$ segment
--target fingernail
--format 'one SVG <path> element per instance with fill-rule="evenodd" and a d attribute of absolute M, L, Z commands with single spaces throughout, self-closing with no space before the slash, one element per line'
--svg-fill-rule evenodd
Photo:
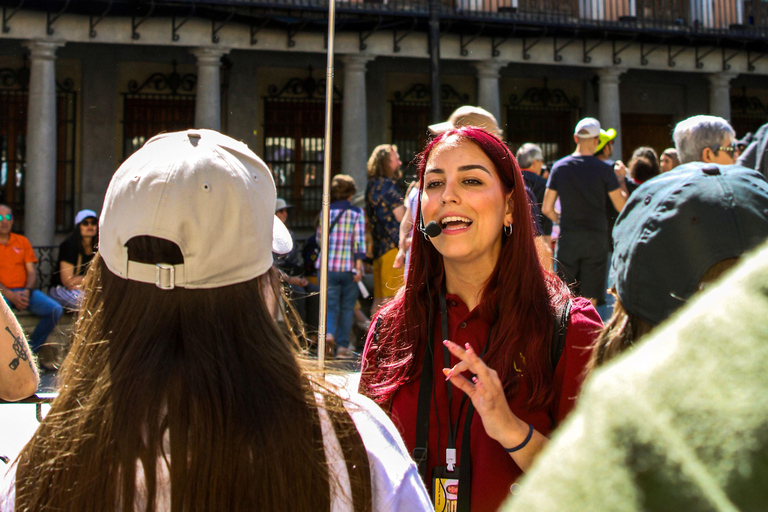
<path fill-rule="evenodd" d="M 477 377 L 473 377 L 472 379 L 473 383 L 477 384 L 478 383 L 478 379 Z"/>
<path fill-rule="evenodd" d="M 443 340 L 442 342 L 444 345 L 448 345 L 449 341 L 450 340 L 445 339 L 447 340 Z"/>
<path fill-rule="evenodd" d="M 452 369 L 447 368 L 443 368 L 442 371 L 443 373 L 446 377 L 446 381 L 450 380 L 450 379 L 452 375 Z"/>

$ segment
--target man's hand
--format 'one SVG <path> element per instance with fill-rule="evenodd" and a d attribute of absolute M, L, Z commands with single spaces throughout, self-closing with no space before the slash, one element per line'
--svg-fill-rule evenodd
<path fill-rule="evenodd" d="M 401 248 L 399 248 L 395 259 L 393 263 L 393 268 L 399 269 L 400 268 L 404 267 L 405 261 L 405 251 Z"/>
<path fill-rule="evenodd" d="M 410 230 L 409 230 L 405 237 L 400 239 L 399 249 L 393 267 L 398 268 L 404 267 L 406 255 L 412 244 L 412 238 Z"/>
<path fill-rule="evenodd" d="M 614 172 L 618 179 L 621 180 L 625 178 L 627 174 L 627 169 L 625 165 L 621 160 L 617 160 L 614 164 Z"/>
<path fill-rule="evenodd" d="M 306 287 L 309 283 L 307 279 L 303 277 L 299 276 L 293 276 L 288 278 L 288 283 L 291 285 L 302 287 Z"/>
<path fill-rule="evenodd" d="M 10 302 L 19 310 L 25 310 L 29 305 L 29 299 L 30 291 L 27 289 L 19 291 L 9 291 L 7 297 Z"/>
<path fill-rule="evenodd" d="M 353 277 L 353 281 L 356 282 L 360 282 L 363 278 L 365 274 L 362 262 L 362 260 L 356 260 L 355 264 L 356 266 Z"/>

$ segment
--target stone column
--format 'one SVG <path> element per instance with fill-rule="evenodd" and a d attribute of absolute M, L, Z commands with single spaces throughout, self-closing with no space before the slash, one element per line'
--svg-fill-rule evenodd
<path fill-rule="evenodd" d="M 232 65 L 229 78 L 229 87 L 227 93 L 227 111 L 222 112 L 226 119 L 227 135 L 248 145 L 255 152 L 259 146 L 259 140 L 263 140 L 263 132 L 256 122 L 259 114 L 263 107 L 263 102 L 257 101 L 258 95 L 258 86 L 261 79 L 259 73 L 260 69 L 258 60 L 253 58 L 253 52 L 239 52 L 231 55 Z"/>
<path fill-rule="evenodd" d="M 599 79 L 599 119 L 603 131 L 613 127 L 618 133 L 614 141 L 613 159 L 622 159 L 621 130 L 621 112 L 619 87 L 620 75 L 627 70 L 623 68 L 609 67 L 611 68 L 603 68 L 598 71 Z"/>
<path fill-rule="evenodd" d="M 372 60 L 371 56 L 355 54 L 341 56 L 341 60 L 344 65 L 344 76 L 343 87 L 344 97 L 342 107 L 342 133 L 341 137 L 342 157 L 342 173 L 352 176 L 355 181 L 359 195 L 364 194 L 367 177 L 366 172 L 366 165 L 368 157 L 367 138 L 367 119 L 366 82 L 366 64 Z M 338 142 L 332 140 L 333 145 Z"/>
<path fill-rule="evenodd" d="M 198 71 L 195 110 L 195 128 L 206 128 L 216 130 L 221 130 L 221 102 L 220 79 L 220 61 L 222 56 L 228 53 L 229 49 L 217 47 L 201 47 L 190 51 L 197 59 L 197 67 Z"/>
<path fill-rule="evenodd" d="M 56 51 L 64 43 L 41 41 L 28 41 L 23 44 L 30 50 L 30 74 L 26 147 L 25 214 L 24 231 L 33 246 L 54 246 L 56 194 L 56 160 L 57 136 L 55 65 Z"/>
<path fill-rule="evenodd" d="M 735 73 L 730 73 L 722 72 L 708 75 L 709 83 L 709 111 L 711 115 L 722 117 L 730 122 L 731 118 L 730 93 L 730 82 L 738 75 Z"/>
<path fill-rule="evenodd" d="M 117 116 L 117 107 L 116 100 L 118 89 L 117 84 L 118 50 L 115 45 L 88 45 L 81 53 L 82 62 L 81 83 L 82 98 L 81 153 L 80 201 L 75 209 L 86 208 L 95 210 L 97 214 L 101 210 L 105 193 L 123 153 L 116 153 L 117 141 L 115 130 L 115 120 Z"/>
<path fill-rule="evenodd" d="M 507 63 L 494 60 L 475 62 L 474 65 L 477 70 L 477 97 L 478 105 L 493 114 L 500 126 L 502 121 L 501 112 L 499 86 L 499 72 L 501 68 L 505 67 Z"/>

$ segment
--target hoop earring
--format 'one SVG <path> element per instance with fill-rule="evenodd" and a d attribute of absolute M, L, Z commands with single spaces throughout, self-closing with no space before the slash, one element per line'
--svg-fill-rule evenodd
<path fill-rule="evenodd" d="M 510 224 L 508 225 L 504 225 L 503 230 L 505 236 L 510 237 L 512 234 L 512 225 Z"/>

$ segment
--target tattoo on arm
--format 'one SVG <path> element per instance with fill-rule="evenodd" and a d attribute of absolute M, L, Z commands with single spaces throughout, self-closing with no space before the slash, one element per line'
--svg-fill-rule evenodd
<path fill-rule="evenodd" d="M 5 328 L 14 340 L 13 345 L 13 349 L 17 357 L 12 360 L 9 364 L 9 367 L 14 371 L 18 368 L 20 360 L 25 361 L 30 365 L 30 368 L 34 369 L 26 351 L 22 336 L 15 336 L 8 326 Z"/>

